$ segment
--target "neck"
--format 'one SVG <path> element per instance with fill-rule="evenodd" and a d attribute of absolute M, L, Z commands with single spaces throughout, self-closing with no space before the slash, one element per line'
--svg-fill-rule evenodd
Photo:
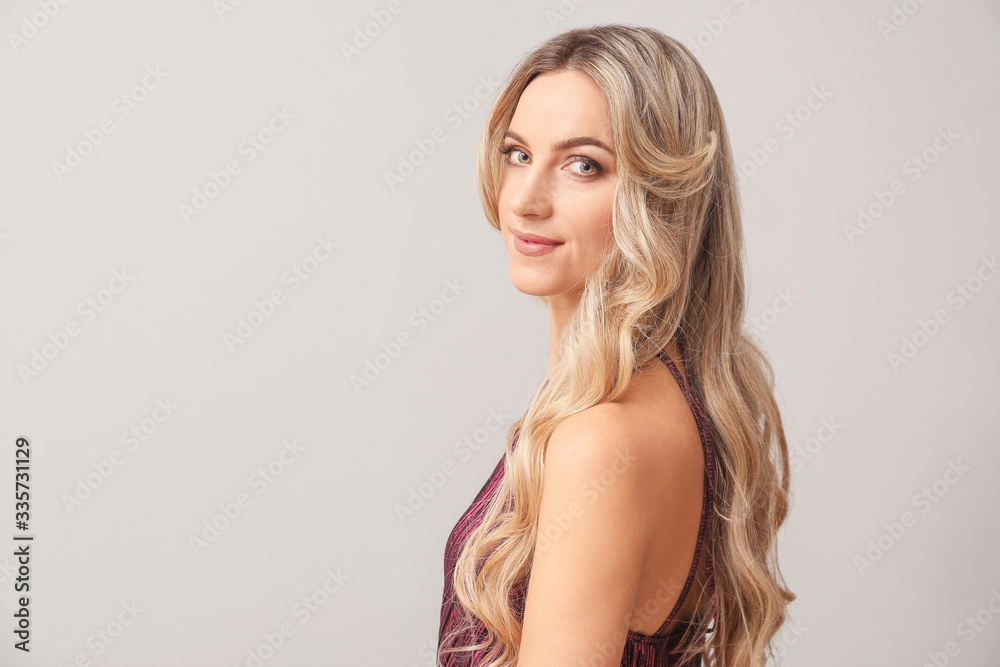
<path fill-rule="evenodd" d="M 564 331 L 579 305 L 580 296 L 572 292 L 568 292 L 558 295 L 547 297 L 546 302 L 549 310 L 550 324 L 550 343 L 549 366 L 550 370 L 560 363 L 559 342 Z"/>
<path fill-rule="evenodd" d="M 579 305 L 580 296 L 571 292 L 565 293 L 544 298 L 549 309 L 550 327 L 550 341 L 549 366 L 550 370 L 560 363 L 559 342 L 564 331 Z M 662 347 L 668 356 L 673 360 L 686 381 L 687 375 L 681 349 L 676 339 L 671 339 Z"/>

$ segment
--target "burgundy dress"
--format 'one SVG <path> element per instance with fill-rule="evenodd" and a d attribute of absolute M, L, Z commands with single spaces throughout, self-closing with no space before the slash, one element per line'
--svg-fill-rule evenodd
<path fill-rule="evenodd" d="M 656 632 L 649 636 L 628 630 L 621 663 L 621 667 L 674 667 L 679 664 L 678 653 L 684 626 L 680 624 L 668 633 L 664 632 L 686 599 L 696 575 L 699 556 L 704 548 L 708 575 L 708 588 L 715 611 L 714 578 L 712 568 L 710 543 L 715 464 L 713 442 L 702 400 L 690 371 L 688 375 L 691 380 L 690 390 L 685 385 L 683 377 L 670 357 L 661 350 L 658 356 L 669 369 L 680 386 L 697 421 L 704 452 L 705 470 L 702 512 L 697 543 L 691 568 L 678 600 L 668 617 Z M 455 595 L 452 578 L 454 568 L 462 544 L 472 530 L 482 522 L 483 514 L 490 499 L 496 493 L 504 474 L 503 456 L 468 510 L 461 517 L 446 542 L 444 569 L 445 576 L 438 642 L 438 652 L 445 648 L 444 643 L 448 634 L 462 623 L 462 609 Z M 483 648 L 475 652 L 439 653 L 438 664 L 444 667 L 479 667 L 487 649 Z M 447 647 L 468 646 L 487 637 L 485 627 L 475 618 L 474 627 L 463 635 L 450 643 Z M 524 590 L 516 589 L 511 595 L 517 617 L 523 621 L 524 605 Z M 702 661 L 698 660 L 689 667 L 700 667 Z M 516 449 L 517 435 L 511 445 Z"/>

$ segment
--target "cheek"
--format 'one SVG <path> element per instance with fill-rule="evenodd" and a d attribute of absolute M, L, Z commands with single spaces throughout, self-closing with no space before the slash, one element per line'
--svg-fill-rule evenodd
<path fill-rule="evenodd" d="M 598 195 L 576 199 L 571 216 L 574 221 L 574 226 L 578 231 L 577 235 L 585 244 L 588 249 L 588 255 L 595 257 L 601 254 L 610 242 L 611 233 L 612 201 L 613 192 L 603 192 Z"/>
<path fill-rule="evenodd" d="M 501 225 L 501 231 L 506 232 L 509 227 L 510 213 L 509 192 L 509 188 L 505 187 L 502 179 L 497 194 L 497 212 L 499 221 Z"/>

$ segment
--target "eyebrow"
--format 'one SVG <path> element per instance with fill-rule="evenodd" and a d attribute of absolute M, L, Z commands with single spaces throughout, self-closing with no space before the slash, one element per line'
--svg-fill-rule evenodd
<path fill-rule="evenodd" d="M 555 152 L 583 145 L 591 145 L 600 148 L 616 158 L 615 152 L 603 142 L 595 138 L 583 136 L 579 137 L 574 137 L 555 142 L 550 145 L 551 150 Z M 522 137 L 513 131 L 509 130 L 504 133 L 504 138 L 509 138 L 526 145 L 528 142 Z"/>

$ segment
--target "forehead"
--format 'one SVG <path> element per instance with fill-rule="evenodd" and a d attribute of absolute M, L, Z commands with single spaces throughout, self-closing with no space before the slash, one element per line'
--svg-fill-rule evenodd
<path fill-rule="evenodd" d="M 534 138 L 552 141 L 575 136 L 591 136 L 612 145 L 612 137 L 610 111 L 602 92 L 590 76 L 576 71 L 545 72 L 534 78 L 521 95 L 509 128 L 530 140 Z"/>

